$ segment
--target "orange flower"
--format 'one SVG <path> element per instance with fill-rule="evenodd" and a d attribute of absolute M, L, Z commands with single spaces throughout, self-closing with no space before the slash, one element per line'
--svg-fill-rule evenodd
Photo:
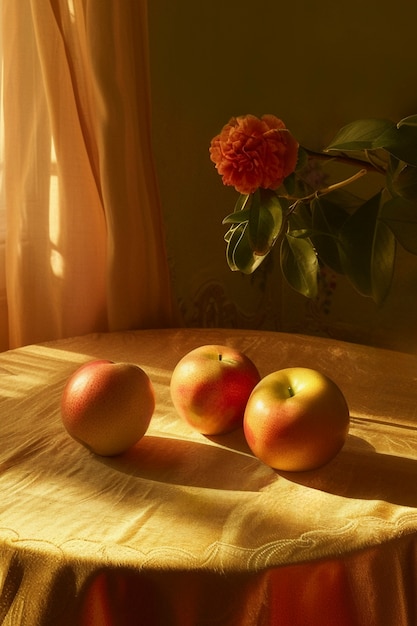
<path fill-rule="evenodd" d="M 259 188 L 268 189 L 277 189 L 286 177 L 294 171 L 296 165 L 299 145 L 281 120 L 273 115 L 264 115 L 261 119 L 251 115 L 233 117 L 217 136 L 212 139 L 210 147 L 210 157 L 222 179 L 224 184 L 233 186 L 237 191 L 243 194 L 251 194 Z"/>

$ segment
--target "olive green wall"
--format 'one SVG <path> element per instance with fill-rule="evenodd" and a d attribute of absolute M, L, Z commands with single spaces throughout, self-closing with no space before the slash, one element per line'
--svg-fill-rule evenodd
<path fill-rule="evenodd" d="M 362 117 L 387 117 L 395 120 L 417 112 L 417 48 L 416 41 L 417 3 L 413 0 L 319 0 L 274 1 L 216 0 L 201 3 L 194 0 L 149 0 L 149 16 L 153 113 L 153 140 L 174 285 L 187 325 L 250 326 L 333 335 L 348 339 L 404 348 L 417 347 L 416 309 L 417 291 L 417 261 L 408 255 L 401 259 L 393 295 L 380 311 L 372 303 L 357 296 L 340 279 L 314 304 L 291 292 L 281 282 L 277 255 L 251 278 L 232 273 L 225 264 L 222 218 L 233 209 L 237 193 L 223 186 L 208 156 L 208 147 L 211 139 L 232 116 L 249 113 L 257 115 L 272 113 L 282 118 L 301 143 L 315 149 L 324 147 L 341 125 Z"/>

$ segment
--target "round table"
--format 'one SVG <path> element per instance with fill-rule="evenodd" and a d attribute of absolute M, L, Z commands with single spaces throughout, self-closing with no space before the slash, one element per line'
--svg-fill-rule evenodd
<path fill-rule="evenodd" d="M 409 625 L 417 617 L 417 358 L 412 355 L 314 337 L 268 332 L 216 329 L 157 329 L 92 335 L 27 346 L 0 354 L 0 623 L 6 626 L 143 625 L 174 626 L 297 626 L 315 624 L 332 626 Z M 351 411 L 351 430 L 344 448 L 330 463 L 315 471 L 290 473 L 273 470 L 254 457 L 248 448 L 241 429 L 224 436 L 206 437 L 193 431 L 175 413 L 168 390 L 172 371 L 179 359 L 194 347 L 213 343 L 233 346 L 245 352 L 256 364 L 262 376 L 284 367 L 307 366 L 328 374 L 343 390 Z M 67 378 L 83 363 L 96 357 L 138 363 L 149 375 L 156 390 L 156 409 L 146 436 L 125 454 L 110 458 L 96 456 L 68 436 L 60 419 L 60 397 Z"/>

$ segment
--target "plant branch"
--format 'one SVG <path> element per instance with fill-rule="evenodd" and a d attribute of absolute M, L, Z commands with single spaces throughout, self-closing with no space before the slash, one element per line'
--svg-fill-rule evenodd
<path fill-rule="evenodd" d="M 319 196 L 327 194 L 344 187 L 354 182 L 363 176 L 366 175 L 368 170 L 365 168 L 363 168 L 348 178 L 333 184 L 329 186 L 315 191 L 308 195 L 301 198 L 294 198 L 288 195 L 284 197 L 290 200 L 296 200 L 296 204 L 300 202 L 310 201 Z"/>
<path fill-rule="evenodd" d="M 343 164 L 354 166 L 358 166 L 360 163 L 362 167 L 368 171 L 373 171 L 385 175 L 386 171 L 383 167 L 379 167 L 373 160 L 371 160 L 368 154 L 368 151 L 365 151 L 366 157 L 369 160 L 364 160 L 357 158 L 347 156 L 344 154 L 332 154 L 324 152 L 318 152 L 308 149 L 304 148 L 304 149 L 308 156 L 320 160 L 331 160 L 336 161 Z"/>
<path fill-rule="evenodd" d="M 331 192 L 348 185 L 352 183 L 368 173 L 366 168 L 362 168 L 362 169 L 355 173 L 355 174 L 348 178 L 333 184 L 325 188 L 318 190 L 306 198 L 304 199 L 311 199 L 319 195 L 323 195 Z"/>

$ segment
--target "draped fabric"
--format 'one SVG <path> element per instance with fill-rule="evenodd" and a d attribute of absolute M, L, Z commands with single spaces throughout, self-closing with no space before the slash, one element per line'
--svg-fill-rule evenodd
<path fill-rule="evenodd" d="M 27 346 L 0 354 L 0 625 L 9 626 L 415 626 L 417 613 L 417 461 L 416 356 L 303 335 L 228 329 L 153 329 L 87 335 Z M 350 432 L 343 448 L 327 465 L 307 472 L 283 472 L 268 467 L 251 454 L 241 428 L 224 435 L 206 437 L 193 430 L 177 415 L 169 392 L 173 368 L 187 351 L 203 344 L 228 345 L 245 352 L 257 366 L 262 376 L 287 366 L 313 367 L 332 377 L 344 393 L 351 412 Z M 96 357 L 138 364 L 149 375 L 155 390 L 156 408 L 145 436 L 124 454 L 103 458 L 90 452 L 67 434 L 60 418 L 60 400 L 67 378 L 83 363 Z"/>
<path fill-rule="evenodd" d="M 10 347 L 94 331 L 166 326 L 172 324 L 174 318 L 161 212 L 151 146 L 147 16 L 147 4 L 145 0 L 22 0 L 0 0 L 3 50 L 3 175 L 3 194 L 7 217 L 5 270 Z"/>

